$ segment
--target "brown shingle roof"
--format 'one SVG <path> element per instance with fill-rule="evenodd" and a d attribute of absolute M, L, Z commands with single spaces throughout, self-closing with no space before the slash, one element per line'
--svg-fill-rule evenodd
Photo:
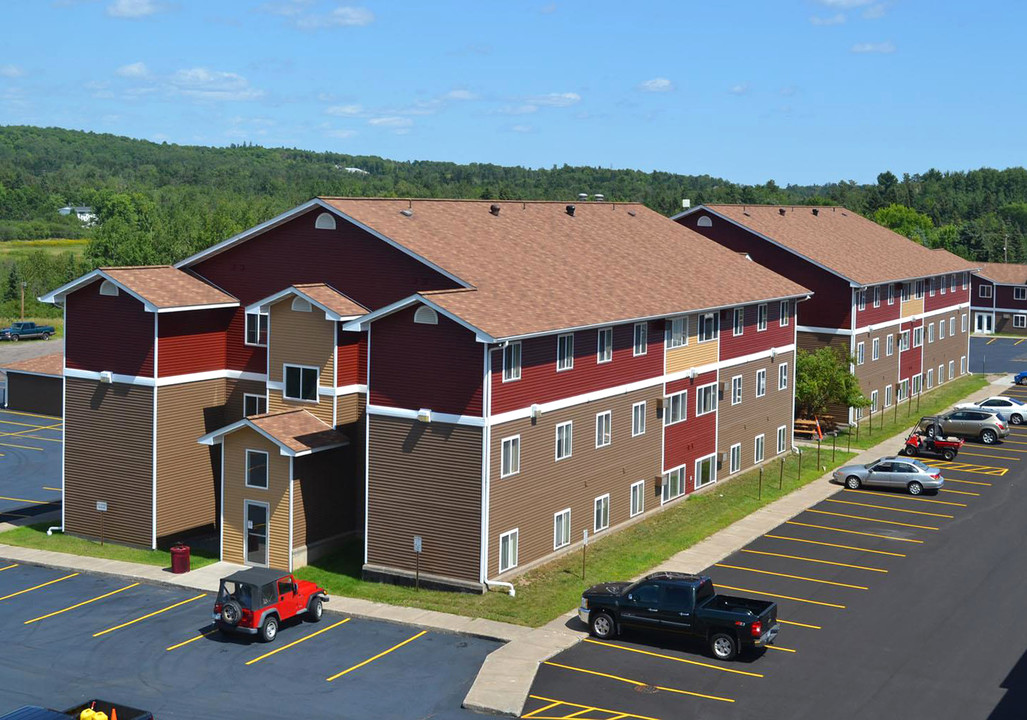
<path fill-rule="evenodd" d="M 534 202 L 322 198 L 328 204 L 475 286 L 475 291 L 431 293 L 432 301 L 494 337 L 499 338 L 740 304 L 807 293 L 807 289 L 740 256 L 640 204 L 608 203 L 577 203 L 573 217 L 565 211 L 566 203 Z M 489 212 L 492 203 L 500 207 L 498 216 Z"/>
<path fill-rule="evenodd" d="M 996 283 L 1010 285 L 1027 285 L 1027 265 L 1023 264 L 993 263 L 979 263 L 980 267 L 979 275 Z"/>
<path fill-rule="evenodd" d="M 282 445 L 297 453 L 309 451 L 328 446 L 349 444 L 347 437 L 307 411 L 303 409 L 270 414 L 251 416 L 247 419 L 258 428 L 273 438 Z"/>
<path fill-rule="evenodd" d="M 236 298 L 200 279 L 191 273 L 166 265 L 160 266 L 120 267 L 101 268 L 100 271 L 159 309 L 211 305 L 237 302 Z"/>
<path fill-rule="evenodd" d="M 51 354 L 12 363 L 1 368 L 0 370 L 17 372 L 18 371 L 59 377 L 63 375 L 63 353 L 53 353 Z"/>
<path fill-rule="evenodd" d="M 337 290 L 333 287 L 324 283 L 309 283 L 305 284 L 297 284 L 292 286 L 320 304 L 338 314 L 345 317 L 355 317 L 365 314 L 368 309 Z"/>
<path fill-rule="evenodd" d="M 746 205 L 706 205 L 705 207 L 769 238 L 783 246 L 861 285 L 867 285 L 972 270 L 978 266 L 949 253 L 936 253 L 843 207 L 830 207 Z"/>

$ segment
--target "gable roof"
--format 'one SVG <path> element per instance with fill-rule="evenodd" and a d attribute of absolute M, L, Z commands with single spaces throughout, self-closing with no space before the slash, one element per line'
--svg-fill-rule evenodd
<path fill-rule="evenodd" d="M 363 315 L 368 312 L 368 308 L 358 303 L 328 284 L 322 283 L 306 283 L 291 286 L 273 295 L 253 303 L 246 308 L 247 312 L 252 312 L 262 306 L 270 305 L 280 301 L 290 295 L 303 298 L 325 312 L 327 320 L 340 321 L 353 319 Z"/>
<path fill-rule="evenodd" d="M 807 289 L 636 203 L 577 203 L 571 216 L 565 203 L 450 200 L 408 200 L 352 198 L 321 198 L 327 205 L 473 284 L 472 290 L 433 291 L 419 296 L 495 339 L 663 316 L 809 294 Z"/>
<path fill-rule="evenodd" d="M 1027 265 L 1023 264 L 997 263 L 979 263 L 980 267 L 979 275 L 984 278 L 997 284 L 1022 286 L 1027 284 Z"/>
<path fill-rule="evenodd" d="M 36 375 L 54 376 L 59 377 L 63 375 L 64 363 L 63 353 L 53 353 L 12 363 L 2 367 L 0 369 L 7 372 L 18 372 Z"/>
<path fill-rule="evenodd" d="M 198 439 L 198 444 L 213 445 L 226 435 L 245 427 L 249 427 L 277 445 L 282 455 L 296 457 L 344 446 L 350 443 L 345 435 L 311 414 L 307 410 L 302 409 L 252 416 L 243 419 L 207 434 Z"/>
<path fill-rule="evenodd" d="M 766 239 L 857 285 L 869 285 L 974 270 L 976 265 L 950 253 L 937 253 L 843 207 L 831 206 L 727 205 L 702 205 L 675 216 L 675 220 L 703 209 L 756 233 Z"/>
<path fill-rule="evenodd" d="M 220 307 L 236 307 L 240 304 L 237 299 L 190 272 L 177 269 L 169 265 L 114 267 L 99 268 L 76 279 L 39 298 L 43 302 L 55 303 L 63 301 L 67 295 L 101 278 L 111 282 L 144 304 L 147 311 L 160 313 L 182 311 L 202 308 L 209 309 Z"/>

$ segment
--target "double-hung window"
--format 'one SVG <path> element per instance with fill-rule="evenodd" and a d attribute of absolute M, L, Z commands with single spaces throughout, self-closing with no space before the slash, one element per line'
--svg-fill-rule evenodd
<path fill-rule="evenodd" d="M 606 363 L 612 361 L 613 347 L 613 328 L 602 328 L 597 331 L 597 363 Z"/>
<path fill-rule="evenodd" d="M 733 312 L 733 336 L 741 336 L 744 332 L 744 328 L 745 308 L 735 308 Z"/>
<path fill-rule="evenodd" d="M 780 426 L 777 430 L 777 454 L 780 454 L 786 451 L 787 431 L 787 426 Z"/>
<path fill-rule="evenodd" d="M 732 474 L 739 472 L 741 468 L 741 450 L 742 446 L 740 442 L 730 447 L 729 458 L 729 473 Z"/>
<path fill-rule="evenodd" d="M 779 390 L 783 390 L 787 389 L 788 385 L 788 363 L 782 363 L 779 367 Z"/>
<path fill-rule="evenodd" d="M 571 510 L 568 508 L 554 514 L 554 550 L 564 547 L 570 544 L 571 523 Z"/>
<path fill-rule="evenodd" d="M 952 316 L 949 320 L 949 333 L 950 337 L 956 335 L 955 324 L 955 316 Z"/>
<path fill-rule="evenodd" d="M 643 479 L 632 484 L 630 488 L 630 516 L 634 517 L 644 511 L 645 483 Z"/>
<path fill-rule="evenodd" d="M 935 372 L 933 368 L 927 370 L 926 377 L 926 386 L 929 391 L 934 385 L 934 374 Z"/>
<path fill-rule="evenodd" d="M 787 301 L 781 301 L 779 308 L 779 325 L 782 327 L 788 326 L 790 321 L 790 302 L 786 300 Z"/>
<path fill-rule="evenodd" d="M 884 407 L 886 408 L 892 405 L 893 385 L 889 385 L 885 387 L 885 394 Z"/>
<path fill-rule="evenodd" d="M 269 454 L 264 451 L 246 449 L 246 472 L 245 485 L 248 487 L 266 489 L 268 488 L 268 472 Z"/>
<path fill-rule="evenodd" d="M 701 416 L 716 411 L 717 407 L 718 390 L 715 383 L 698 387 L 696 393 L 696 415 Z"/>
<path fill-rule="evenodd" d="M 632 437 L 638 436 L 644 434 L 646 429 L 646 409 L 647 405 L 646 401 L 636 403 L 632 405 Z"/>
<path fill-rule="evenodd" d="M 738 375 L 731 378 L 731 405 L 737 405 L 742 402 L 743 392 L 743 375 Z"/>
<path fill-rule="evenodd" d="M 929 279 L 929 296 L 934 298 L 936 289 L 936 278 L 933 277 Z M 944 280 L 941 285 L 942 289 L 942 292 L 944 292 Z"/>
<path fill-rule="evenodd" d="M 719 313 L 705 313 L 699 317 L 698 336 L 698 342 L 702 343 L 716 340 L 718 336 L 719 324 Z"/>
<path fill-rule="evenodd" d="M 874 338 L 872 341 L 872 349 L 871 360 L 876 361 L 880 358 L 880 338 Z"/>
<path fill-rule="evenodd" d="M 633 338 L 633 356 L 641 356 L 647 354 L 648 336 L 648 324 L 645 322 L 634 323 Z"/>
<path fill-rule="evenodd" d="M 886 356 L 890 356 L 893 355 L 894 349 L 894 334 L 888 334 L 886 340 Z"/>
<path fill-rule="evenodd" d="M 757 464 L 763 462 L 765 455 L 765 438 L 764 434 L 755 435 L 754 448 L 754 463 Z"/>
<path fill-rule="evenodd" d="M 922 299 L 924 296 L 924 280 L 917 280 L 915 283 L 915 299 Z"/>
<path fill-rule="evenodd" d="M 950 280 L 950 288 L 951 292 L 955 293 L 956 289 L 956 274 L 952 274 Z"/>
<path fill-rule="evenodd" d="M 757 370 L 756 377 L 756 397 L 763 397 L 766 393 L 766 368 Z"/>
<path fill-rule="evenodd" d="M 935 323 L 932 322 L 928 324 L 928 337 L 927 339 L 928 343 L 933 343 L 935 340 Z"/>
<path fill-rule="evenodd" d="M 556 436 L 556 443 L 555 460 L 560 460 L 571 457 L 572 453 L 573 431 L 573 424 L 571 420 L 557 425 L 555 430 Z"/>
<path fill-rule="evenodd" d="M 269 316 L 267 312 L 255 311 L 257 312 L 247 312 L 245 316 L 245 345 L 266 346 L 267 342 Z"/>
<path fill-rule="evenodd" d="M 513 436 L 502 440 L 501 465 L 501 477 L 507 477 L 519 473 L 520 453 L 520 436 Z"/>
<path fill-rule="evenodd" d="M 961 324 L 963 333 L 966 333 L 968 329 L 968 314 L 962 314 L 962 319 Z"/>
<path fill-rule="evenodd" d="M 757 306 L 757 331 L 764 331 L 767 329 L 768 309 L 767 304 L 763 303 Z"/>
<path fill-rule="evenodd" d="M 901 300 L 905 302 L 910 300 L 912 295 L 912 282 L 905 282 L 901 284 Z"/>
<path fill-rule="evenodd" d="M 557 336 L 557 371 L 564 371 L 572 369 L 574 364 L 574 334 L 565 334 Z"/>
<path fill-rule="evenodd" d="M 667 397 L 664 418 L 664 425 L 670 425 L 687 419 L 687 391 L 682 391 Z"/>
<path fill-rule="evenodd" d="M 502 573 L 517 566 L 518 562 L 518 542 L 519 530 L 515 529 L 500 535 L 499 562 L 499 572 Z"/>
<path fill-rule="evenodd" d="M 668 324 L 667 335 L 667 344 L 669 348 L 675 348 L 687 345 L 687 316 L 672 318 Z"/>
<path fill-rule="evenodd" d="M 923 344 L 923 328 L 924 327 L 920 326 L 913 329 L 913 347 L 921 347 Z"/>
<path fill-rule="evenodd" d="M 941 276 L 943 277 L 939 278 L 940 292 L 941 295 L 945 295 L 946 293 L 947 280 L 945 276 Z M 931 294 L 933 295 L 933 291 Z"/>
<path fill-rule="evenodd" d="M 945 339 L 946 335 L 946 321 L 943 319 L 938 322 L 938 336 L 939 340 Z"/>
<path fill-rule="evenodd" d="M 865 343 L 861 341 L 857 344 L 856 353 L 856 365 L 860 365 L 864 364 L 865 358 Z"/>
<path fill-rule="evenodd" d="M 880 286 L 873 286 L 873 307 L 875 308 L 880 307 L 881 301 L 881 290 Z"/>
<path fill-rule="evenodd" d="M 979 298 L 992 298 L 992 286 L 988 284 L 981 284 L 979 288 Z"/>
<path fill-rule="evenodd" d="M 509 342 L 503 349 L 503 382 L 520 380 L 521 376 L 521 343 L 518 341 L 514 342 Z"/>
<path fill-rule="evenodd" d="M 873 413 L 878 411 L 879 390 L 872 390 L 870 397 L 870 412 Z"/>
<path fill-rule="evenodd" d="M 284 397 L 289 400 L 318 401 L 319 368 L 285 364 L 284 369 L 285 384 L 284 391 Z"/>
<path fill-rule="evenodd" d="M 866 306 L 866 290 L 861 289 L 856 291 L 857 301 L 857 309 L 861 311 L 865 310 Z"/>
<path fill-rule="evenodd" d="M 610 445 L 612 441 L 612 411 L 608 411 L 596 414 L 596 449 Z"/>
<path fill-rule="evenodd" d="M 960 363 L 960 374 L 962 375 L 966 374 L 967 369 L 966 368 L 966 356 L 961 356 Z"/>
<path fill-rule="evenodd" d="M 887 305 L 894 305 L 894 298 L 895 294 L 894 289 L 894 285 L 890 283 L 887 287 Z"/>
<path fill-rule="evenodd" d="M 610 505 L 610 495 L 606 494 L 599 497 L 594 500 L 594 532 L 599 532 L 609 527 Z"/>
<path fill-rule="evenodd" d="M 900 332 L 899 339 L 899 350 L 904 352 L 910 349 L 910 330 L 905 330 Z"/>

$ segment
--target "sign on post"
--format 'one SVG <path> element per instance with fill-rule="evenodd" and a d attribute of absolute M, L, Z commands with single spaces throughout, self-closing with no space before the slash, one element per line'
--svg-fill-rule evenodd
<path fill-rule="evenodd" d="M 422 536 L 413 536 L 413 546 L 415 554 L 415 588 L 419 590 L 419 563 L 420 555 L 422 552 Z"/>
<path fill-rule="evenodd" d="M 96 501 L 96 510 L 99 512 L 106 512 L 108 509 L 107 502 L 103 501 Z"/>
<path fill-rule="evenodd" d="M 414 536 L 413 540 L 414 552 L 417 553 L 422 553 L 422 540 L 421 536 Z"/>

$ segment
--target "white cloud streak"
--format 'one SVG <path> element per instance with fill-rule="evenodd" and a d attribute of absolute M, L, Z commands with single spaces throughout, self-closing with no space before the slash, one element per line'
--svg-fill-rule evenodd
<path fill-rule="evenodd" d="M 842 13 L 838 13 L 829 17 L 811 16 L 808 21 L 815 26 L 834 26 L 844 24 L 846 20 L 846 16 Z"/>
<path fill-rule="evenodd" d="M 816 0 L 819 4 L 827 7 L 845 10 L 861 7 L 875 3 L 875 0 Z"/>
<path fill-rule="evenodd" d="M 892 42 L 887 41 L 879 43 L 859 43 L 852 46 L 851 52 L 857 54 L 890 54 L 895 52 L 896 48 Z"/>
<path fill-rule="evenodd" d="M 26 74 L 23 68 L 14 64 L 2 64 L 0 67 L 0 77 L 9 78 L 17 78 L 22 77 Z"/>
<path fill-rule="evenodd" d="M 115 0 L 107 6 L 106 13 L 112 17 L 131 19 L 138 19 L 150 16 L 158 13 L 164 10 L 164 6 L 151 0 Z"/>
<path fill-rule="evenodd" d="M 194 99 L 212 101 L 242 101 L 253 100 L 263 96 L 263 91 L 252 88 L 244 77 L 235 73 L 211 70 L 201 67 L 179 70 L 170 77 L 170 86 L 173 91 Z"/>
<path fill-rule="evenodd" d="M 662 77 L 658 77 L 641 82 L 639 86 L 639 89 L 645 92 L 652 92 L 656 93 L 663 92 L 668 92 L 674 90 L 674 85 L 669 79 Z"/>
<path fill-rule="evenodd" d="M 115 73 L 121 77 L 132 78 L 141 78 L 149 76 L 149 70 L 145 64 L 142 61 L 122 66 L 116 69 Z"/>

